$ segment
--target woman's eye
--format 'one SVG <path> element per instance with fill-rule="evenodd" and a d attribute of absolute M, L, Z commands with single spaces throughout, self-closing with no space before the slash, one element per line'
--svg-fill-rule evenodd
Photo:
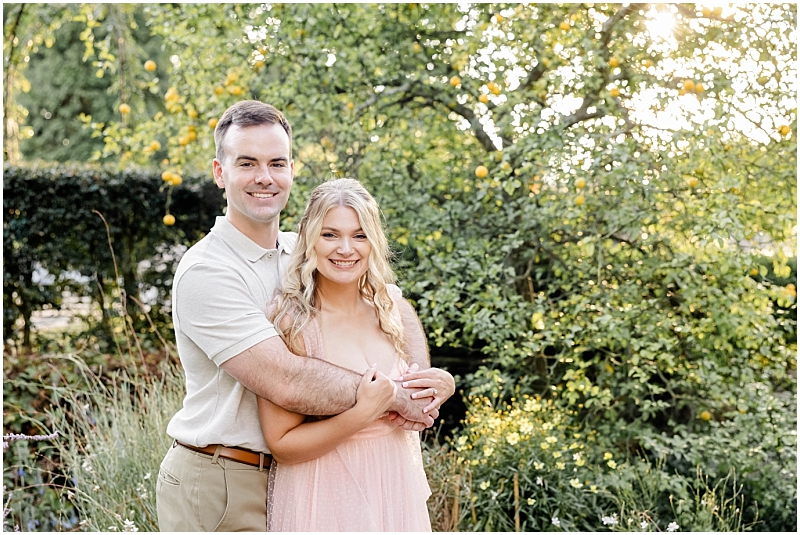
<path fill-rule="evenodd" d="M 355 235 L 355 237 L 356 239 L 363 240 L 367 239 L 367 236 L 364 234 L 359 234 Z"/>
<path fill-rule="evenodd" d="M 322 237 L 329 238 L 333 238 L 336 236 L 332 233 L 328 232 L 322 234 Z"/>

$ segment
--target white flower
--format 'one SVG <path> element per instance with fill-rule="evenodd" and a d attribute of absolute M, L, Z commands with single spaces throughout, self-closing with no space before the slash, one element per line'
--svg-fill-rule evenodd
<path fill-rule="evenodd" d="M 605 516 L 601 519 L 604 525 L 614 525 L 618 523 L 617 513 L 615 513 L 610 516 Z"/>
<path fill-rule="evenodd" d="M 123 531 L 126 532 L 138 532 L 138 528 L 133 521 L 126 518 L 123 522 Z"/>
<path fill-rule="evenodd" d="M 646 529 L 648 527 L 648 523 L 646 521 L 642 521 L 640 524 L 640 525 L 642 529 Z"/>
<path fill-rule="evenodd" d="M 499 493 L 496 491 L 490 491 L 491 493 L 491 498 L 492 500 L 496 500 Z"/>
<path fill-rule="evenodd" d="M 143 477 L 144 480 L 148 480 L 151 476 L 151 472 L 147 472 Z"/>
<path fill-rule="evenodd" d="M 667 530 L 669 532 L 673 532 L 679 530 L 679 526 L 676 522 L 672 522 L 668 525 Z"/>
<path fill-rule="evenodd" d="M 100 486 L 98 485 L 94 485 L 93 489 L 92 490 L 96 492 L 100 490 Z"/>
<path fill-rule="evenodd" d="M 552 519 L 552 524 L 556 526 L 560 526 L 560 521 L 557 516 L 554 516 Z"/>
<path fill-rule="evenodd" d="M 537 485 L 543 485 L 543 481 L 541 477 L 537 477 L 536 482 Z"/>

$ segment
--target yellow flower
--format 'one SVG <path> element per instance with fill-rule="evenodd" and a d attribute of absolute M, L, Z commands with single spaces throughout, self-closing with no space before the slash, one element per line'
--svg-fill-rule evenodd
<path fill-rule="evenodd" d="M 611 453 L 607 452 L 604 455 L 604 460 L 612 459 L 613 455 Z"/>
<path fill-rule="evenodd" d="M 485 482 L 481 482 L 479 486 L 481 490 L 485 490 L 489 487 L 490 483 L 489 481 L 483 481 Z"/>
<path fill-rule="evenodd" d="M 494 448 L 490 446 L 486 445 L 488 446 L 484 446 L 483 451 L 485 457 L 490 457 L 492 454 L 494 450 Z"/>
<path fill-rule="evenodd" d="M 546 443 L 546 442 L 542 442 L 540 443 L 541 449 L 545 450 L 549 448 L 549 444 Z"/>
<path fill-rule="evenodd" d="M 556 452 L 553 453 L 553 457 L 556 458 L 560 458 L 562 456 L 561 452 L 556 451 Z"/>
<path fill-rule="evenodd" d="M 536 461 L 534 463 L 534 467 L 536 470 L 540 470 L 544 468 L 544 464 L 540 462 Z"/>
<path fill-rule="evenodd" d="M 549 443 L 556 443 L 557 441 L 557 439 L 555 437 L 549 436 L 544 440 Z"/>
<path fill-rule="evenodd" d="M 569 447 L 570 450 L 574 449 L 579 448 L 579 444 L 575 443 L 572 443 Z"/>
<path fill-rule="evenodd" d="M 616 462 L 613 460 L 609 460 L 607 464 L 610 468 L 615 469 L 617 466 Z"/>
<path fill-rule="evenodd" d="M 557 462 L 556 464 L 556 468 L 560 470 L 563 470 L 565 467 L 565 463 L 563 462 Z"/>
<path fill-rule="evenodd" d="M 583 485 L 578 478 L 574 478 L 570 480 L 570 485 L 575 488 L 581 488 Z"/>
<path fill-rule="evenodd" d="M 584 466 L 586 461 L 582 458 L 578 458 L 576 461 L 576 465 L 579 467 Z"/>
<path fill-rule="evenodd" d="M 591 485 L 590 487 L 590 491 L 594 493 L 597 493 L 598 490 L 596 485 Z"/>
<path fill-rule="evenodd" d="M 528 498 L 527 501 L 528 505 L 532 505 L 537 501 L 533 498 Z"/>
<path fill-rule="evenodd" d="M 524 422 L 520 425 L 520 432 L 524 434 L 529 434 L 533 429 L 533 425 L 531 422 L 528 421 Z"/>
<path fill-rule="evenodd" d="M 511 445 L 514 445 L 518 443 L 520 438 L 518 433 L 515 432 L 510 434 L 506 437 L 506 441 Z"/>

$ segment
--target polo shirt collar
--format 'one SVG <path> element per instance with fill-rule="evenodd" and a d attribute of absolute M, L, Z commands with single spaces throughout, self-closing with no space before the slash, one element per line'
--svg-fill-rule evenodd
<path fill-rule="evenodd" d="M 251 262 L 255 262 L 259 260 L 270 251 L 276 249 L 265 249 L 257 244 L 239 230 L 223 216 L 216 216 L 215 224 L 211 231 L 218 235 L 238 253 Z M 287 252 L 291 252 L 281 244 L 278 251 L 283 250 Z M 279 232 L 279 242 L 281 242 L 283 233 Z"/>

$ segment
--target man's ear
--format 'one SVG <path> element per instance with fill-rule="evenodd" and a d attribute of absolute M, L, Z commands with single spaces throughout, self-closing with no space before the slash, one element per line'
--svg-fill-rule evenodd
<path fill-rule="evenodd" d="M 219 188 L 224 189 L 225 186 L 222 174 L 223 174 L 222 169 L 222 165 L 220 161 L 215 157 L 212 162 L 212 170 L 215 182 Z"/>

